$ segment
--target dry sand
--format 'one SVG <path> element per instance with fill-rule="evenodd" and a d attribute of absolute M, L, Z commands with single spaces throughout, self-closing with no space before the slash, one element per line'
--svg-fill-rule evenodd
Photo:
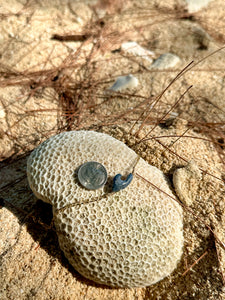
<path fill-rule="evenodd" d="M 0 0 L 0 149 L 1 157 L 0 184 L 1 190 L 0 207 L 0 299 L 141 299 L 168 299 L 172 300 L 195 299 L 206 300 L 225 299 L 225 249 L 219 241 L 225 242 L 224 133 L 225 117 L 224 105 L 225 93 L 225 49 L 218 51 L 225 41 L 225 5 L 224 0 L 214 0 L 203 10 L 191 15 L 182 8 L 183 1 L 150 1 L 125 1 L 125 7 L 120 11 L 121 0 L 111 5 L 95 5 L 95 11 L 103 18 L 96 22 L 97 17 L 93 12 L 94 1 L 46 1 L 28 1 L 26 5 L 19 1 L 6 1 Z M 36 199 L 29 188 L 26 176 L 26 161 L 30 150 L 48 137 L 61 131 L 82 128 L 106 132 L 126 143 L 151 164 L 159 168 L 172 180 L 173 173 L 177 168 L 186 166 L 191 159 L 200 170 L 201 177 L 193 177 L 185 185 L 193 187 L 183 192 L 185 197 L 192 200 L 188 209 L 184 209 L 184 234 L 185 238 L 184 253 L 178 267 L 169 277 L 150 287 L 131 289 L 116 289 L 100 286 L 83 278 L 69 264 L 59 247 L 54 227 L 50 226 L 52 216 L 51 207 Z M 181 61 L 174 69 L 165 71 L 149 70 L 146 61 L 137 57 L 128 57 L 119 51 L 122 41 L 135 41 L 155 53 L 156 57 L 169 51 L 179 56 Z M 135 89 L 111 97 L 104 93 L 105 89 L 112 85 L 116 77 L 130 73 L 135 75 L 141 84 Z M 178 79 L 156 104 L 156 98 L 178 73 L 193 60 L 197 64 Z M 63 41 L 51 39 L 53 35 L 76 35 L 83 31 L 81 41 Z M 66 109 L 75 112 L 69 121 L 65 116 Z M 149 118 L 139 132 L 140 126 L 151 108 Z M 192 84 L 193 86 L 175 106 L 176 101 Z M 136 143 L 150 132 L 148 142 Z M 134 122 L 143 112 L 144 114 L 131 131 Z M 176 118 L 171 120 L 170 109 L 175 113 Z M 214 52 L 212 56 L 201 60 Z M 209 227 L 215 232 L 210 232 Z"/>

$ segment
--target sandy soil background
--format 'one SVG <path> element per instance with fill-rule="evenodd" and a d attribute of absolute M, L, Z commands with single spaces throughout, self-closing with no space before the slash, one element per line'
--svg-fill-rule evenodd
<path fill-rule="evenodd" d="M 225 113 L 224 109 L 225 93 L 225 53 L 223 47 L 225 40 L 225 2 L 221 0 L 211 1 L 208 6 L 195 13 L 189 13 L 183 0 L 159 1 L 52 1 L 1 1 L 0 5 L 0 153 L 1 157 L 0 182 L 1 191 L 0 208 L 0 299 L 7 299 L 200 299 L 225 299 L 225 234 L 224 139 Z M 191 199 L 190 205 L 184 211 L 184 234 L 185 238 L 184 253 L 178 267 L 171 275 L 155 285 L 146 288 L 126 289 L 114 289 L 98 285 L 85 279 L 70 266 L 59 247 L 54 227 L 50 226 L 52 217 L 51 207 L 36 199 L 29 187 L 26 176 L 26 160 L 31 150 L 47 138 L 61 131 L 79 129 L 95 130 L 107 133 L 124 142 L 151 164 L 162 170 L 171 179 L 175 170 L 193 160 L 196 167 L 200 169 L 201 177 L 194 175 L 185 182 L 184 199 Z M 151 70 L 146 59 L 125 54 L 120 49 L 122 42 L 134 41 L 154 52 L 156 58 L 168 51 L 179 56 L 180 63 L 168 70 Z M 113 84 L 116 76 L 134 74 L 140 82 L 137 88 L 109 95 L 104 91 Z M 185 67 L 194 60 L 191 66 L 161 95 L 164 90 Z M 149 140 L 139 143 L 146 136 Z"/>

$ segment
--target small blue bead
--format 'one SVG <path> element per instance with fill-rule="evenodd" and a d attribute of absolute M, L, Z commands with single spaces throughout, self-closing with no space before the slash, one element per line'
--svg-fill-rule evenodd
<path fill-rule="evenodd" d="M 113 179 L 113 184 L 112 191 L 115 192 L 119 191 L 127 187 L 131 182 L 133 178 L 133 174 L 131 173 L 130 173 L 125 180 L 123 180 L 121 179 L 122 175 L 121 174 L 117 174 Z"/>

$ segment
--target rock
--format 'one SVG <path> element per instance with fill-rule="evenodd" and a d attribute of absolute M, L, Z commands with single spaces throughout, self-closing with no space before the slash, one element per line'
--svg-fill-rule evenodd
<path fill-rule="evenodd" d="M 130 74 L 126 76 L 122 76 L 118 77 L 114 84 L 106 91 L 121 91 L 127 89 L 131 89 L 137 87 L 138 83 L 138 79 L 132 75 Z"/>
<path fill-rule="evenodd" d="M 193 35 L 193 39 L 194 43 L 198 46 L 197 49 L 200 50 L 204 50 L 208 49 L 209 46 L 212 39 L 210 36 L 201 26 L 197 25 L 195 27 L 194 25 L 192 29 Z"/>
<path fill-rule="evenodd" d="M 188 11 L 191 13 L 194 13 L 200 10 L 208 5 L 211 1 L 212 0 L 185 0 L 187 4 Z"/>
<path fill-rule="evenodd" d="M 198 191 L 199 186 L 199 182 L 201 179 L 201 172 L 198 167 L 194 161 L 191 161 L 186 167 L 180 168 L 176 170 L 175 171 L 173 175 L 173 181 L 177 195 L 179 198 L 185 205 L 190 206 L 195 200 L 197 191 Z"/>
<path fill-rule="evenodd" d="M 183 242 L 183 226 L 182 209 L 175 200 L 165 177 L 161 171 L 138 157 L 136 153 L 123 143 L 106 134 L 88 131 L 71 131 L 57 135 L 47 140 L 33 151 L 28 160 L 27 173 L 30 186 L 37 197 L 48 203 L 52 203 L 53 209 L 54 221 L 59 241 L 60 247 L 71 264 L 80 274 L 96 282 L 115 287 L 135 287 L 148 286 L 166 277 L 175 269 L 182 254 Z M 101 164 L 106 168 L 108 175 L 108 180 L 104 187 L 94 190 L 88 190 L 79 184 L 76 172 L 83 163 L 89 161 L 95 161 Z M 133 173 L 134 178 L 126 188 L 116 192 L 112 192 L 112 179 L 119 173 L 126 177 L 128 173 Z"/>
<path fill-rule="evenodd" d="M 171 53 L 165 53 L 161 55 L 152 63 L 152 65 L 148 68 L 151 69 L 156 69 L 160 70 L 172 68 L 180 62 L 180 58 L 176 55 Z"/>
<path fill-rule="evenodd" d="M 126 42 L 121 45 L 121 50 L 126 54 L 132 55 L 138 57 L 140 57 L 146 60 L 151 63 L 152 63 L 154 56 L 155 58 L 155 53 L 140 46 L 138 43 L 134 42 Z"/>

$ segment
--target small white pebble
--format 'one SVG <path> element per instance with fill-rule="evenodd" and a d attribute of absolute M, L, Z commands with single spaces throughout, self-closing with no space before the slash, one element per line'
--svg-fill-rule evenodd
<path fill-rule="evenodd" d="M 174 118 L 174 119 L 178 117 L 178 113 L 174 112 L 170 112 L 169 116 L 172 118 Z"/>
<path fill-rule="evenodd" d="M 171 53 L 165 53 L 161 55 L 153 62 L 153 64 L 148 68 L 152 69 L 156 69 L 160 70 L 172 68 L 177 64 L 180 62 L 180 58 L 176 55 Z"/>
<path fill-rule="evenodd" d="M 118 77 L 114 84 L 107 90 L 112 91 L 121 91 L 125 89 L 131 89 L 137 87 L 138 83 L 139 83 L 137 78 L 130 74 L 126 76 L 122 76 Z"/>
<path fill-rule="evenodd" d="M 198 193 L 199 184 L 202 177 L 202 176 L 201 172 L 196 163 L 192 160 L 186 166 L 175 170 L 173 176 L 173 183 L 177 194 L 182 203 L 186 204 L 188 206 L 192 205 L 194 202 Z M 208 157 L 206 160 L 207 161 Z"/>
<path fill-rule="evenodd" d="M 121 50 L 125 53 L 130 54 L 136 56 L 142 57 L 144 59 L 150 61 L 148 62 L 152 62 L 155 56 L 154 52 L 153 52 L 142 47 L 138 44 L 135 42 L 126 42 L 121 45 Z"/>
<path fill-rule="evenodd" d="M 78 16 L 76 19 L 76 20 L 79 24 L 83 24 L 83 22 L 82 18 Z"/>
<path fill-rule="evenodd" d="M 207 6 L 211 0 L 186 0 L 188 11 L 188 12 L 193 13 L 198 11 L 203 8 Z"/>
<path fill-rule="evenodd" d="M 0 119 L 5 117 L 5 113 L 4 109 L 0 104 Z"/>

